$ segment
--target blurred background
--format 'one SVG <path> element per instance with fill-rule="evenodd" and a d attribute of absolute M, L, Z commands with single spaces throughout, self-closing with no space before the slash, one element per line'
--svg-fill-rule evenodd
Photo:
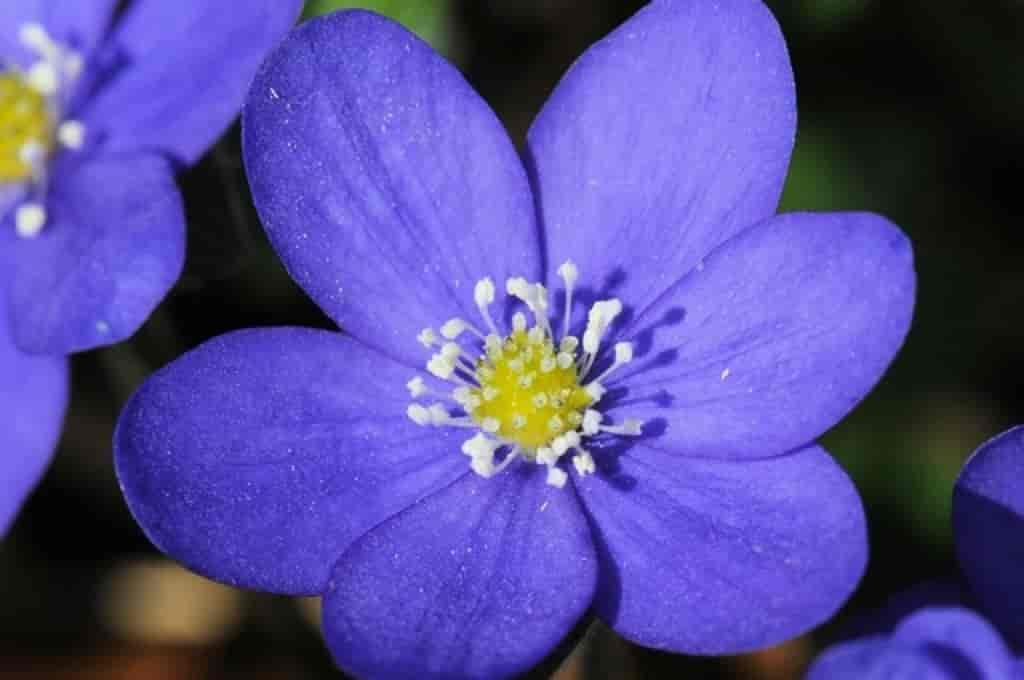
<path fill-rule="evenodd" d="M 904 350 L 875 394 L 823 440 L 858 483 L 868 509 L 873 554 L 865 580 L 838 618 L 813 634 L 756 654 L 711 660 L 681 657 L 638 648 L 600 627 L 590 628 L 556 678 L 744 678 L 766 680 L 797 678 L 813 654 L 857 618 L 918 581 L 957 578 L 948 519 L 952 482 L 963 460 L 981 441 L 1024 418 L 1024 326 L 1019 316 L 1024 293 L 1021 166 L 1024 155 L 1024 1 L 1010 0 L 775 0 L 771 5 L 788 40 L 797 82 L 801 122 L 782 210 L 871 210 L 885 214 L 907 230 L 916 248 L 919 294 L 915 322 Z M 209 583 L 160 558 L 123 506 L 112 467 L 109 441 L 119 408 L 146 375 L 207 338 L 240 327 L 291 324 L 332 327 L 290 280 L 269 249 L 249 201 L 235 127 L 197 166 L 180 176 L 190 222 L 189 258 L 184 278 L 136 337 L 122 345 L 74 357 L 72 402 L 58 456 L 0 550 L 0 677 L 73 679 L 338 678 L 317 634 L 317 602 L 247 593 Z M 458 65 L 503 119 L 517 143 L 561 74 L 578 54 L 642 5 L 638 0 L 407 0 L 348 2 L 312 0 L 306 15 L 357 5 L 391 15 L 429 41 Z"/>

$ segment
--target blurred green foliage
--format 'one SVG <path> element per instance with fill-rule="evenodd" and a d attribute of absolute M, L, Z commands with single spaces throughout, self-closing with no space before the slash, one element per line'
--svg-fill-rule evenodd
<path fill-rule="evenodd" d="M 304 17 L 309 18 L 344 9 L 357 8 L 368 9 L 396 20 L 415 33 L 443 54 L 448 54 L 451 40 L 449 3 L 445 0 L 308 0 L 304 10 Z"/>

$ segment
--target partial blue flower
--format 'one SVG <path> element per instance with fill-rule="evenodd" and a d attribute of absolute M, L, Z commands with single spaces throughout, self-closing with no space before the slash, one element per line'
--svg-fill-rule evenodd
<path fill-rule="evenodd" d="M 718 654 L 758 648 L 798 634 L 830 617 L 860 579 L 867 553 L 862 505 L 848 477 L 814 441 L 871 390 L 898 350 L 910 323 L 915 285 L 910 246 L 900 231 L 882 217 L 863 213 L 774 215 L 796 129 L 793 81 L 785 46 L 773 17 L 759 1 L 654 2 L 585 53 L 567 73 L 534 123 L 521 159 L 494 114 L 453 67 L 399 25 L 371 13 L 352 10 L 309 21 L 293 32 L 260 68 L 243 115 L 244 155 L 254 198 L 271 241 L 294 278 L 348 334 L 295 328 L 251 329 L 213 339 L 153 375 L 126 405 L 114 439 L 118 473 L 132 512 L 156 546 L 200 573 L 230 584 L 289 594 L 323 594 L 325 638 L 339 666 L 360 677 L 487 678 L 514 675 L 539 662 L 589 609 L 639 644 L 679 652 Z"/>
<path fill-rule="evenodd" d="M 297 0 L 237 4 L 204 0 L 133 0 L 118 12 L 116 0 L 5 0 L 0 24 L 0 230 L 20 237 L 2 244 L 13 251 L 11 281 L 0 309 L 19 348 L 34 353 L 60 355 L 121 341 L 137 329 L 179 276 L 184 254 L 184 222 L 181 200 L 172 175 L 177 168 L 195 162 L 237 114 L 254 71 L 269 49 L 293 23 L 303 4 Z"/>
<path fill-rule="evenodd" d="M 919 610 L 902 621 L 891 634 L 865 638 L 833 646 L 820 656 L 808 673 L 807 680 L 1013 680 L 1024 677 L 1018 664 L 995 628 L 981 616 L 968 609 L 956 607 L 933 607 Z"/>
<path fill-rule="evenodd" d="M 1024 648 L 1024 577 L 1021 572 L 1024 554 L 1024 427 L 1015 427 L 989 440 L 971 455 L 958 477 L 953 494 L 953 529 L 959 560 L 969 590 L 961 595 L 929 589 L 943 599 L 962 599 L 964 606 L 926 606 L 908 615 L 893 629 L 832 647 L 818 658 L 807 675 L 808 680 L 882 679 L 895 680 L 1012 680 L 1024 678 L 1024 659 L 1014 659 L 1008 643 L 1018 650 Z"/>

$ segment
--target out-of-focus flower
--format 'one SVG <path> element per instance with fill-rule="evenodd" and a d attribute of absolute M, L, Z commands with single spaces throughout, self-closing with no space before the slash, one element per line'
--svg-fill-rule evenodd
<path fill-rule="evenodd" d="M 135 331 L 178 277 L 184 258 L 184 225 L 181 201 L 172 175 L 177 167 L 193 163 L 236 116 L 255 68 L 298 16 L 302 3 L 296 0 L 229 3 L 210 0 L 132 0 L 118 13 L 116 0 L 5 0 L 0 19 L 0 249 L 13 251 L 13 270 L 1 310 L 19 347 L 32 353 L 65 354 L 119 341 Z"/>
<path fill-rule="evenodd" d="M 969 590 L 963 605 L 977 608 L 977 612 L 960 606 L 925 607 L 909 615 L 891 631 L 834 646 L 821 655 L 809 671 L 808 680 L 884 679 L 891 680 L 1011 680 L 1024 677 L 1024 660 L 1015 660 L 1003 638 L 1019 648 L 1024 642 L 1024 498 L 1024 427 L 1016 427 L 983 444 L 967 461 L 956 483 L 953 496 L 953 526 L 959 561 Z"/>
<path fill-rule="evenodd" d="M 847 413 L 875 384 L 901 344 L 910 322 L 914 285 L 910 247 L 898 228 L 867 213 L 774 216 L 795 132 L 794 91 L 788 57 L 774 18 L 759 1 L 728 2 L 654 2 L 584 54 L 559 85 L 529 132 L 525 166 L 492 112 L 453 67 L 399 25 L 368 12 L 344 12 L 307 22 L 283 42 L 258 73 L 242 120 L 245 160 L 258 209 L 275 248 L 296 280 L 349 335 L 293 328 L 241 331 L 212 340 L 151 377 L 124 409 L 115 439 L 117 468 L 129 506 L 156 546 L 199 572 L 232 584 L 291 594 L 324 593 L 324 631 L 339 666 L 364 677 L 500 677 L 520 672 L 545 656 L 589 608 L 627 638 L 659 649 L 708 654 L 754 649 L 800 633 L 830 616 L 859 580 L 867 553 L 862 508 L 849 479 L 813 440 Z"/>

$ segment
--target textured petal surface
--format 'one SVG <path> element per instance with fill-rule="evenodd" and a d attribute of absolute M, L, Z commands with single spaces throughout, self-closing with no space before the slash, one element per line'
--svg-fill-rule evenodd
<path fill-rule="evenodd" d="M 38 23 L 44 27 L 52 39 L 84 53 L 90 52 L 109 27 L 118 0 L 5 0 L 0 15 L 0 65 L 7 59 L 23 66 L 35 60 L 35 56 L 26 50 L 19 40 L 18 33 L 20 28 L 28 23 Z"/>
<path fill-rule="evenodd" d="M 980 447 L 967 462 L 956 483 L 953 496 L 953 526 L 959 561 L 975 596 L 990 619 L 1015 643 L 1024 645 L 1024 427 L 1016 427 L 1001 434 Z"/>
<path fill-rule="evenodd" d="M 595 452 L 599 473 L 576 483 L 592 522 L 602 567 L 594 610 L 620 634 L 645 646 L 693 654 L 735 653 L 769 645 L 797 635 L 828 619 L 853 591 L 863 571 L 867 555 L 865 523 L 860 500 L 850 480 L 825 451 L 816 446 L 773 459 L 740 462 L 691 459 L 637 445 L 622 455 L 613 448 Z"/>
<path fill-rule="evenodd" d="M 551 271 L 567 258 L 578 262 L 584 275 L 593 271 L 604 277 L 593 285 L 605 294 L 614 293 L 629 305 L 646 305 L 727 237 L 775 213 L 795 135 L 796 114 L 793 78 L 783 39 L 774 18 L 760 0 L 701 1 L 666 0 L 652 3 L 584 54 L 565 76 L 530 129 L 528 143 L 547 246 L 547 262 Z"/>
<path fill-rule="evenodd" d="M 141 387 L 122 412 L 115 438 L 116 465 L 122 488 L 133 514 L 156 546 L 195 571 L 230 584 L 292 594 L 317 593 L 324 589 L 331 566 L 348 544 L 372 526 L 466 472 L 466 462 L 451 431 L 417 428 L 405 415 L 407 370 L 338 333 L 291 328 L 240 331 L 211 340 L 155 374 Z"/>
<path fill-rule="evenodd" d="M 988 622 L 970 610 L 959 608 L 929 608 L 921 610 L 904 620 L 889 637 L 880 636 L 838 645 L 823 653 L 809 671 L 807 680 L 1003 680 L 1011 677 L 1013 660 L 998 633 Z"/>
<path fill-rule="evenodd" d="M 15 347 L 9 331 L 7 315 L 0 312 L 0 413 L 4 414 L 0 427 L 0 537 L 5 532 L 21 504 L 34 486 L 49 462 L 57 443 L 66 406 L 68 393 L 67 360 L 62 357 L 37 357 L 24 354 Z M 8 271 L 9 239 L 0 239 L 0 295 L 4 290 Z"/>
<path fill-rule="evenodd" d="M 133 334 L 177 280 L 183 264 L 185 231 L 181 200 L 169 164 L 155 155 L 117 156 L 78 159 L 68 155 L 57 164 L 47 199 L 48 222 L 39 238 L 18 240 L 15 249 L 15 275 L 10 293 L 13 335 L 18 346 L 33 353 L 66 354 L 117 342 Z"/>
<path fill-rule="evenodd" d="M 392 21 L 367 12 L 350 11 L 310 20 L 297 29 L 272 55 L 257 76 L 242 120 L 245 160 L 254 199 L 270 238 L 292 276 L 334 320 L 355 336 L 402 360 L 420 365 L 425 357 L 414 336 L 422 327 L 439 325 L 454 315 L 474 316 L 473 287 L 477 279 L 491 275 L 500 287 L 508 275 L 539 276 L 539 261 L 532 199 L 522 165 L 500 122 L 459 73 L 423 42 Z"/>
<path fill-rule="evenodd" d="M 572 489 L 556 489 L 544 483 L 544 474 L 525 466 L 515 466 L 487 481 L 470 472 L 453 485 L 386 522 L 356 542 L 337 564 L 332 578 L 333 588 L 324 598 L 325 637 L 338 664 L 348 672 L 363 678 L 487 679 L 511 676 L 536 664 L 567 634 L 589 605 L 595 584 L 596 563 L 589 531 Z"/>
<path fill-rule="evenodd" d="M 280 0 L 236 3 L 205 0 L 137 0 L 129 6 L 112 37 L 105 56 L 112 68 L 105 85 L 78 115 L 115 150 L 153 149 L 165 152 L 182 162 L 191 164 L 213 143 L 240 111 L 246 91 L 257 68 L 267 54 L 294 23 L 302 7 L 302 0 Z"/>
<path fill-rule="evenodd" d="M 610 379 L 610 414 L 643 418 L 648 424 L 649 444 L 677 454 L 730 458 L 776 455 L 812 441 L 848 413 L 878 381 L 901 346 L 911 319 L 915 290 L 911 249 L 904 235 L 889 222 L 873 214 L 791 214 L 774 217 L 730 240 L 709 256 L 626 329 L 624 335 L 635 342 L 637 359 Z"/>

